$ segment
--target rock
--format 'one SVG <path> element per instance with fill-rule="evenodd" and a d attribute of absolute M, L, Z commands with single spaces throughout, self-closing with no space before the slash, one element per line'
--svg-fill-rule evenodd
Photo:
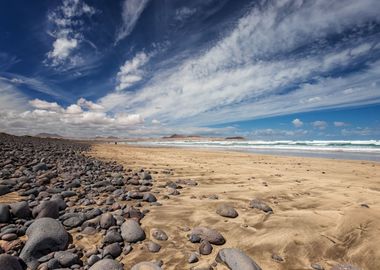
<path fill-rule="evenodd" d="M 63 225 L 69 228 L 74 228 L 80 226 L 85 220 L 85 215 L 81 213 L 74 213 L 70 215 L 69 216 L 69 217 L 63 221 Z"/>
<path fill-rule="evenodd" d="M 119 243 L 114 243 L 105 247 L 103 251 L 103 257 L 108 256 L 106 255 L 110 255 L 114 258 L 117 258 L 122 252 L 122 250 Z"/>
<path fill-rule="evenodd" d="M 152 176 L 147 172 L 144 171 L 141 175 L 142 180 L 152 180 Z"/>
<path fill-rule="evenodd" d="M 207 255 L 211 254 L 211 253 L 213 249 L 213 248 L 210 243 L 206 240 L 202 240 L 202 241 L 199 247 L 199 253 L 203 255 Z"/>
<path fill-rule="evenodd" d="M 324 267 L 319 264 L 315 263 L 312 263 L 311 266 L 312 269 L 317 270 L 324 270 Z"/>
<path fill-rule="evenodd" d="M 335 265 L 331 270 L 360 270 L 359 268 L 353 265 L 349 264 L 337 264 L 339 265 Z"/>
<path fill-rule="evenodd" d="M 78 255 L 68 251 L 59 251 L 54 254 L 54 258 L 58 261 L 61 266 L 65 267 L 69 267 L 75 264 L 79 263 L 79 259 Z"/>
<path fill-rule="evenodd" d="M 0 204 L 0 223 L 8 223 L 10 220 L 10 215 L 9 206 L 4 204 Z"/>
<path fill-rule="evenodd" d="M 283 262 L 284 260 L 282 257 L 276 254 L 272 254 L 271 258 L 273 258 L 271 259 L 277 262 Z"/>
<path fill-rule="evenodd" d="M 18 238 L 17 234 L 13 233 L 8 233 L 3 235 L 2 235 L 1 239 L 5 241 L 12 241 L 17 239 Z"/>
<path fill-rule="evenodd" d="M 96 262 L 100 261 L 100 257 L 96 255 L 91 255 L 87 262 L 88 265 L 91 266 L 95 264 Z"/>
<path fill-rule="evenodd" d="M 195 263 L 199 261 L 198 254 L 194 252 L 190 254 L 188 261 L 190 264 L 193 263 Z"/>
<path fill-rule="evenodd" d="M 219 251 L 216 258 L 216 261 L 225 265 L 231 270 L 261 270 L 261 268 L 249 257 L 246 254 L 239 250 L 234 248 L 224 248 Z"/>
<path fill-rule="evenodd" d="M 133 249 L 131 245 L 127 244 L 123 249 L 123 253 L 124 255 L 128 255 L 132 250 Z"/>
<path fill-rule="evenodd" d="M 123 242 L 123 239 L 120 233 L 116 231 L 112 230 L 109 230 L 103 240 L 103 243 L 107 244 L 111 244 L 117 242 Z"/>
<path fill-rule="evenodd" d="M 198 236 L 200 239 L 201 240 L 206 240 L 210 243 L 216 245 L 222 245 L 225 243 L 225 239 L 224 238 L 220 233 L 215 230 L 205 227 L 195 227 L 190 234 L 196 237 Z"/>
<path fill-rule="evenodd" d="M 33 209 L 33 215 L 36 219 L 46 217 L 48 217 L 56 219 L 59 217 L 59 205 L 57 201 L 42 201 L 38 206 Z"/>
<path fill-rule="evenodd" d="M 162 270 L 162 268 L 156 264 L 151 262 L 141 262 L 137 264 L 132 267 L 131 270 Z"/>
<path fill-rule="evenodd" d="M 118 262 L 114 260 L 110 259 L 104 259 L 97 262 L 92 266 L 88 269 L 91 270 L 123 270 L 123 266 Z"/>
<path fill-rule="evenodd" d="M 148 193 L 144 194 L 144 195 L 142 200 L 148 202 L 155 202 L 157 201 L 156 197 L 152 194 L 151 193 Z"/>
<path fill-rule="evenodd" d="M 150 241 L 146 244 L 148 249 L 148 250 L 153 253 L 156 253 L 160 251 L 161 247 L 160 245 L 152 241 Z"/>
<path fill-rule="evenodd" d="M 151 234 L 154 239 L 155 237 L 155 239 L 160 241 L 164 241 L 168 240 L 168 236 L 167 235 L 164 231 L 159 229 L 154 228 L 151 230 Z"/>
<path fill-rule="evenodd" d="M 41 218 L 34 221 L 29 227 L 26 232 L 28 239 L 24 247 L 21 252 L 20 256 L 31 269 L 35 270 L 38 264 L 37 260 L 41 257 L 51 252 L 56 251 L 63 250 L 67 246 L 69 238 L 68 234 L 60 222 L 54 219 L 50 218 Z"/>
<path fill-rule="evenodd" d="M 258 209 L 265 212 L 273 212 L 272 208 L 264 202 L 258 199 L 253 199 L 251 202 L 250 200 L 249 207 Z"/>
<path fill-rule="evenodd" d="M 112 226 L 116 225 L 116 221 L 112 214 L 108 213 L 105 213 L 100 216 L 100 227 L 104 229 L 108 229 Z"/>
<path fill-rule="evenodd" d="M 26 265 L 25 264 L 20 258 L 6 254 L 1 254 L 0 257 L 0 269 L 5 270 L 22 270 L 26 269 Z"/>
<path fill-rule="evenodd" d="M 121 229 L 121 234 L 124 240 L 129 243 L 133 243 L 144 240 L 146 236 L 144 231 L 140 226 L 138 222 L 132 219 L 128 219 L 122 224 Z"/>
<path fill-rule="evenodd" d="M 5 185 L 0 185 L 0 196 L 4 195 L 8 193 L 10 193 L 10 190 L 9 186 Z"/>
<path fill-rule="evenodd" d="M 231 206 L 226 204 L 220 204 L 215 212 L 221 216 L 231 218 L 236 218 L 238 215 L 237 211 Z"/>
<path fill-rule="evenodd" d="M 27 202 L 25 201 L 21 201 L 23 202 L 19 202 L 10 204 L 11 214 L 16 217 L 22 219 L 27 219 L 31 218 L 32 214 L 32 213 Z"/>
<path fill-rule="evenodd" d="M 34 166 L 33 166 L 32 170 L 35 172 L 37 172 L 41 170 L 45 171 L 49 169 L 48 168 L 46 164 L 44 163 L 40 163 L 38 164 Z"/>

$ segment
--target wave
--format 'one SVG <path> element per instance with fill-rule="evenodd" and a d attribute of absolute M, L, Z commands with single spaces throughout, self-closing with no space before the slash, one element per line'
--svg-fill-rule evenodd
<path fill-rule="evenodd" d="M 179 140 L 177 141 L 158 141 L 140 142 L 137 144 L 153 145 L 191 147 L 201 147 L 243 149 L 248 149 L 252 150 L 257 149 L 290 150 L 307 151 L 324 151 L 347 152 L 378 153 L 380 153 L 380 140 L 347 140 L 325 141 L 321 140 L 295 141 L 286 140 L 274 141 L 214 141 L 199 140 L 197 141 L 183 140 Z"/>

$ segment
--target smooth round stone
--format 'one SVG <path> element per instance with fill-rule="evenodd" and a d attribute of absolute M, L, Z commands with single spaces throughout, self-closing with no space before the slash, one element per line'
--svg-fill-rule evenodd
<path fill-rule="evenodd" d="M 162 270 L 162 268 L 156 264 L 151 262 L 141 262 L 137 264 L 132 267 L 131 270 Z"/>
<path fill-rule="evenodd" d="M 32 213 L 27 202 L 23 201 L 21 202 L 19 202 L 11 204 L 10 205 L 11 210 L 11 214 L 16 217 L 22 219 L 27 219 L 31 218 L 32 214 Z"/>
<path fill-rule="evenodd" d="M 203 240 L 200 245 L 199 248 L 199 253 L 203 255 L 207 255 L 211 254 L 211 253 L 213 249 L 213 248 L 209 242 L 205 240 Z"/>
<path fill-rule="evenodd" d="M 191 263 L 195 263 L 199 261 L 198 254 L 194 252 L 192 253 L 191 253 L 188 259 L 188 261 L 191 265 Z"/>
<path fill-rule="evenodd" d="M 95 255 L 91 255 L 87 262 L 89 266 L 91 266 L 95 264 L 97 262 L 101 260 L 99 256 Z"/>
<path fill-rule="evenodd" d="M 5 204 L 0 204 L 0 223 L 8 223 L 10 220 L 10 213 L 9 206 Z"/>
<path fill-rule="evenodd" d="M 196 227 L 192 229 L 191 235 L 197 236 L 202 240 L 207 240 L 209 243 L 217 245 L 223 245 L 225 242 L 225 240 L 223 236 L 218 232 L 216 230 L 205 227 Z"/>
<path fill-rule="evenodd" d="M 249 207 L 258 209 L 265 212 L 273 212 L 273 210 L 268 204 L 261 200 L 257 199 L 253 199 L 249 204 Z"/>
<path fill-rule="evenodd" d="M 17 239 L 18 238 L 17 234 L 13 233 L 7 233 L 9 234 L 4 234 L 1 238 L 2 240 L 7 241 L 12 241 Z"/>
<path fill-rule="evenodd" d="M 20 258 L 6 254 L 1 254 L 0 257 L 0 269 L 9 270 L 23 270 L 26 268 L 25 265 Z"/>
<path fill-rule="evenodd" d="M 37 260 L 45 254 L 55 251 L 63 250 L 67 245 L 69 240 L 69 236 L 65 229 L 60 222 L 54 219 L 50 218 L 41 218 L 34 221 L 28 228 L 26 232 L 28 239 L 20 254 L 20 258 L 31 268 L 34 269 L 38 264 Z"/>
<path fill-rule="evenodd" d="M 114 258 L 117 258 L 122 252 L 122 250 L 119 243 L 114 243 L 105 247 L 103 251 L 103 257 L 108 256 L 106 255 L 110 255 Z"/>
<path fill-rule="evenodd" d="M 122 224 L 121 229 L 121 234 L 124 240 L 125 241 L 129 243 L 133 243 L 144 240 L 146 236 L 144 231 L 141 227 L 138 222 L 132 219 L 128 219 Z"/>
<path fill-rule="evenodd" d="M 154 239 L 155 237 L 155 239 L 160 241 L 164 241 L 168 240 L 168 236 L 167 235 L 164 231 L 159 229 L 154 228 L 151 230 L 151 234 Z"/>
<path fill-rule="evenodd" d="M 123 266 L 118 262 L 114 260 L 110 259 L 104 259 L 97 262 L 88 269 L 91 270 L 123 270 Z"/>
<path fill-rule="evenodd" d="M 111 244 L 117 242 L 122 242 L 123 240 L 123 239 L 120 233 L 116 231 L 112 230 L 111 230 L 109 231 L 108 231 L 103 240 L 103 243 L 107 244 Z"/>
<path fill-rule="evenodd" d="M 232 218 L 236 218 L 238 216 L 238 212 L 231 206 L 226 204 L 221 204 L 223 205 L 219 205 L 216 211 L 217 214 L 224 217 Z"/>
<path fill-rule="evenodd" d="M 240 250 L 233 248 L 224 248 L 219 251 L 216 258 L 216 261 L 221 263 L 225 265 L 231 270 L 261 270 L 261 268 L 256 264 L 257 263 Z"/>
<path fill-rule="evenodd" d="M 105 213 L 100 216 L 100 227 L 104 229 L 108 229 L 112 226 L 116 225 L 116 221 L 112 214 L 108 213 Z"/>
<path fill-rule="evenodd" d="M 160 245 L 152 241 L 150 241 L 146 244 L 148 249 L 148 250 L 153 253 L 156 253 L 160 251 L 161 247 Z"/>
<path fill-rule="evenodd" d="M 79 262 L 79 258 L 78 255 L 68 251 L 59 251 L 54 254 L 54 258 L 57 259 L 61 266 L 68 267 L 78 263 Z"/>

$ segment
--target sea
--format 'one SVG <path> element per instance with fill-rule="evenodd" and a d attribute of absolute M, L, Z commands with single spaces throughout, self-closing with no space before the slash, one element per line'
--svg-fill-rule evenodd
<path fill-rule="evenodd" d="M 294 141 L 290 140 L 274 141 L 240 140 L 223 140 L 219 141 L 199 140 L 169 140 L 165 141 L 159 140 L 153 141 L 144 141 L 134 142 L 133 144 L 141 145 L 145 146 L 195 148 L 202 148 L 218 150 L 225 150 L 240 151 L 263 154 L 309 157 L 314 157 L 338 159 L 359 160 L 380 161 L 380 140 L 363 140 L 341 141 L 309 140 L 311 141 Z"/>

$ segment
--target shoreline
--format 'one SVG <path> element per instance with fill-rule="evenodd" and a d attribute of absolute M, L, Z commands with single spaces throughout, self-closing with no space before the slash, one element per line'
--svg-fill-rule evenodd
<path fill-rule="evenodd" d="M 255 155 L 265 155 L 272 156 L 293 157 L 313 158 L 324 159 L 337 160 L 348 161 L 359 161 L 380 162 L 380 154 L 376 153 L 355 152 L 333 151 L 321 152 L 323 151 L 311 151 L 292 150 L 270 149 L 249 149 L 221 147 L 190 146 L 178 145 L 156 145 L 129 143 L 118 143 L 118 145 L 127 145 L 132 147 L 151 148 L 190 149 L 208 151 L 234 152 L 247 153 Z M 106 143 L 109 144 L 114 144 L 112 143 Z"/>

